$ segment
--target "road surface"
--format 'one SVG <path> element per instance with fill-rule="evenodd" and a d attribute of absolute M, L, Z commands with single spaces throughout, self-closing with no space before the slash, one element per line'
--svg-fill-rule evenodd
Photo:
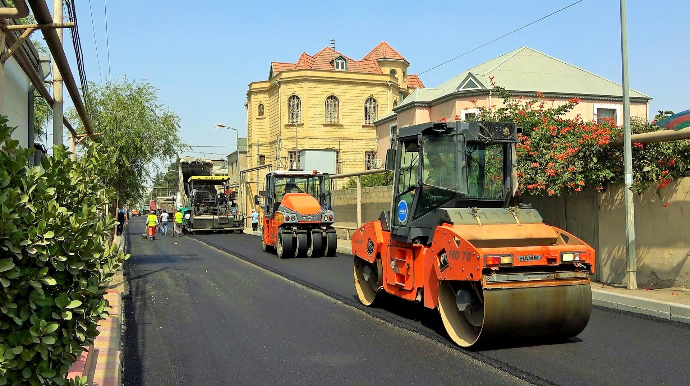
<path fill-rule="evenodd" d="M 130 291 L 125 298 L 123 354 L 123 385 L 284 385 L 397 385 L 465 384 L 472 385 L 515 385 L 526 383 L 512 374 L 496 368 L 446 344 L 411 331 L 402 325 L 385 321 L 326 295 L 213 248 L 189 237 L 176 238 L 160 236 L 154 241 L 142 240 L 143 220 L 133 219 L 129 228 L 131 258 L 124 264 Z M 244 242 L 256 247 L 256 238 L 239 235 L 223 235 L 218 240 L 232 240 L 229 245 Z M 260 249 L 255 258 L 277 260 L 275 256 L 261 255 Z M 325 259 L 316 263 L 329 263 Z"/>
<path fill-rule="evenodd" d="M 260 238 L 248 235 L 199 235 L 198 239 L 291 280 L 318 291 L 377 318 L 409 331 L 416 332 L 453 350 L 471 356 L 477 360 L 536 384 L 556 385 L 690 385 L 690 326 L 601 308 L 594 308 L 588 327 L 577 337 L 561 341 L 522 342 L 473 350 L 465 350 L 455 347 L 445 334 L 438 312 L 410 303 L 388 298 L 380 308 L 367 308 L 359 304 L 354 291 L 352 275 L 352 256 L 340 255 L 333 258 L 280 260 L 274 255 L 261 253 Z"/>

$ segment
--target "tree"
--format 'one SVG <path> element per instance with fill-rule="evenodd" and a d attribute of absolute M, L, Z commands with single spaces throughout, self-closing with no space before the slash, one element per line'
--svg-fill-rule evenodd
<path fill-rule="evenodd" d="M 89 83 L 89 92 L 85 97 L 86 105 L 94 130 L 103 134 L 99 136 L 100 150 L 108 155 L 109 171 L 102 176 L 103 183 L 116 191 L 116 207 L 122 204 L 130 206 L 143 200 L 146 181 L 154 172 L 153 162 L 170 160 L 186 147 L 179 135 L 180 120 L 178 116 L 159 103 L 156 88 L 147 82 L 130 80 L 126 78 L 102 84 Z M 75 109 L 71 108 L 68 112 L 68 117 L 73 121 L 79 123 L 75 130 L 80 133 L 86 133 Z"/>

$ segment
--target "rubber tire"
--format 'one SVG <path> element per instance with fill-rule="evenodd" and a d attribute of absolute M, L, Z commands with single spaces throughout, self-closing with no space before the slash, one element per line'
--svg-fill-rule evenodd
<path fill-rule="evenodd" d="M 326 240 L 325 255 L 328 257 L 333 257 L 336 255 L 337 247 L 337 236 L 335 232 L 327 232 L 326 235 Z"/>
<path fill-rule="evenodd" d="M 323 234 L 320 232 L 313 232 L 310 234 L 309 247 L 307 253 L 307 257 L 310 258 L 319 257 L 323 256 L 324 252 L 323 245 Z"/>
<path fill-rule="evenodd" d="M 277 254 L 279 258 L 284 259 L 293 256 L 294 252 L 294 245 L 292 235 L 291 233 L 286 233 L 278 232 L 278 239 Z"/>
<path fill-rule="evenodd" d="M 296 238 L 295 258 L 296 257 L 305 257 L 309 246 L 308 243 L 308 238 L 306 233 L 297 233 Z"/>

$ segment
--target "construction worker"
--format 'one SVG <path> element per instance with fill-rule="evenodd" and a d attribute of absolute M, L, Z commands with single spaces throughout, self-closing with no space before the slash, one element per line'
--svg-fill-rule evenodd
<path fill-rule="evenodd" d="M 150 213 L 147 217 L 147 236 L 155 239 L 156 229 L 159 222 L 158 223 L 158 218 L 156 215 L 155 211 L 151 210 Z"/>
<path fill-rule="evenodd" d="M 174 216 L 174 225 L 173 238 L 177 232 L 178 237 L 182 235 L 182 229 L 183 217 L 182 213 L 179 209 L 175 211 Z"/>

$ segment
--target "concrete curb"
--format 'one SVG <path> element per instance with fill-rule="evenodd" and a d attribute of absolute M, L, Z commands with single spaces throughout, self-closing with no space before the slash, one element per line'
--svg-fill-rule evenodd
<path fill-rule="evenodd" d="M 640 297 L 597 290 L 592 289 L 593 305 L 635 313 L 647 315 L 663 319 L 686 323 L 690 324 L 690 306 L 669 302 L 648 299 Z"/>

